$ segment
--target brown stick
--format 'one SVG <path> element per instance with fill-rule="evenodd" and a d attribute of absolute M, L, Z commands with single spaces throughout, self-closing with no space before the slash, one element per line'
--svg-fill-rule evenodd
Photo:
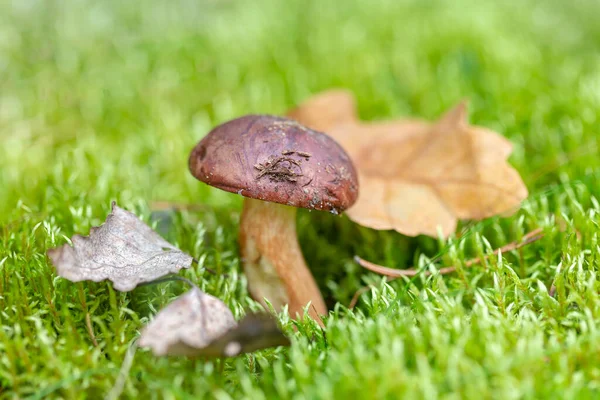
<path fill-rule="evenodd" d="M 417 275 L 422 272 L 428 277 L 431 273 L 430 271 L 422 271 L 414 269 L 394 269 L 376 264 L 363 259 L 356 255 L 354 259 L 359 265 L 373 272 L 386 276 L 388 282 L 397 278 L 405 276 L 412 277 Z M 538 240 L 544 236 L 542 228 L 538 228 L 524 235 L 521 242 L 513 242 L 495 250 L 490 254 L 481 257 L 468 260 L 464 263 L 464 267 L 470 267 L 481 263 L 485 260 L 492 256 L 518 249 Z M 374 285 L 367 285 L 356 292 L 351 301 L 349 307 L 351 310 L 356 304 L 360 296 Z M 456 271 L 456 266 L 450 266 L 441 268 L 437 272 L 443 275 Z"/>
<path fill-rule="evenodd" d="M 97 347 L 98 347 L 98 345 L 93 329 L 91 321 L 90 314 L 88 313 L 86 313 L 85 318 L 87 330 L 90 337 L 94 346 Z"/>

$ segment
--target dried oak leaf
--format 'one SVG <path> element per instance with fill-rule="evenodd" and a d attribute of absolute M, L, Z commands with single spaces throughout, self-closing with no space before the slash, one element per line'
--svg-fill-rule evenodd
<path fill-rule="evenodd" d="M 177 272 L 182 268 L 190 268 L 193 258 L 169 243 L 133 214 L 119 207 L 113 202 L 111 211 L 103 225 L 91 228 L 89 236 L 73 235 L 72 240 L 73 246 L 66 244 L 60 247 L 48 250 L 47 254 L 56 268 L 58 275 L 74 282 L 88 280 L 97 282 L 108 279 L 112 281 L 115 289 L 121 291 L 129 291 L 135 288 L 138 284 L 151 281 L 168 274 Z"/>
<path fill-rule="evenodd" d="M 458 219 L 483 219 L 494 215 L 514 212 L 529 193 L 518 173 L 506 161 L 513 148 L 509 141 L 491 130 L 468 125 L 466 103 L 460 103 L 435 123 L 412 119 L 394 121 L 366 123 L 359 121 L 356 115 L 354 98 L 350 92 L 340 90 L 322 92 L 288 113 L 290 117 L 314 129 L 324 131 L 340 143 L 354 161 L 358 173 L 360 190 L 357 202 L 346 213 L 354 222 L 376 229 L 393 229 L 406 235 L 415 236 L 421 234 L 437 237 L 439 228 L 444 238 L 455 231 Z"/>
<path fill-rule="evenodd" d="M 274 320 L 270 316 L 258 314 L 249 314 L 237 324 L 229 308 L 220 300 L 203 292 L 199 288 L 194 288 L 185 294 L 179 297 L 159 312 L 151 322 L 143 329 L 138 343 L 142 347 L 150 347 L 156 356 L 171 355 L 178 356 L 229 357 L 264 348 L 290 344 L 288 340 L 278 328 Z"/>

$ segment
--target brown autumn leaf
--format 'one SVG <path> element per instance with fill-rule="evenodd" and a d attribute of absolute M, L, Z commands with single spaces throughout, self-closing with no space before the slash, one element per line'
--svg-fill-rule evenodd
<path fill-rule="evenodd" d="M 273 318 L 265 314 L 250 314 L 237 323 L 228 307 L 220 300 L 203 292 L 197 286 L 175 300 L 159 312 L 151 322 L 143 329 L 138 343 L 142 347 L 151 348 L 154 354 L 158 356 L 170 355 L 175 356 L 230 357 L 255 350 L 284 345 L 289 345 L 289 341 L 278 328 Z"/>
<path fill-rule="evenodd" d="M 494 215 L 514 212 L 529 193 L 518 173 L 506 161 L 513 148 L 508 140 L 489 129 L 468 125 L 466 103 L 460 103 L 435 123 L 412 119 L 369 123 L 357 120 L 352 93 L 341 90 L 322 92 L 288 113 L 290 117 L 314 129 L 324 131 L 338 141 L 353 159 L 358 173 L 360 190 L 357 202 L 346 213 L 354 222 L 376 229 L 393 229 L 408 236 L 425 235 L 438 236 L 438 228 L 445 238 L 455 231 L 458 219 L 480 220 Z"/>
<path fill-rule="evenodd" d="M 151 281 L 168 274 L 177 272 L 182 268 L 190 268 L 193 258 L 169 243 L 133 214 L 119 207 L 113 202 L 111 212 L 103 225 L 91 228 L 89 236 L 73 235 L 72 240 L 73 246 L 66 244 L 57 248 L 49 249 L 47 253 L 59 275 L 73 282 L 88 280 L 97 282 L 108 279 L 112 281 L 115 289 L 121 291 L 130 291 L 141 283 Z"/>

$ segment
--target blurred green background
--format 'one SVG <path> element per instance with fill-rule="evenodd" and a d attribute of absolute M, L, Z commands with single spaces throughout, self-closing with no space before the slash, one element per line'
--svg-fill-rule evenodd
<path fill-rule="evenodd" d="M 499 130 L 516 144 L 512 160 L 530 186 L 547 182 L 532 181 L 529 174 L 570 153 L 595 144 L 596 136 L 584 134 L 596 126 L 599 97 L 598 48 L 600 29 L 593 21 L 600 8 L 597 2 L 564 2 L 376 1 L 372 2 L 264 1 L 214 1 L 101 1 L 3 1 L 0 16 L 1 85 L 0 118 L 2 138 L 0 185 L 4 188 L 0 214 L 5 219 L 19 197 L 40 208 L 48 201 L 39 197 L 39 187 L 55 187 L 47 196 L 60 196 L 68 184 L 77 185 L 90 201 L 118 194 L 124 199 L 207 201 L 208 194 L 186 172 L 188 150 L 215 124 L 249 112 L 280 113 L 317 91 L 332 87 L 350 88 L 358 97 L 361 116 L 366 119 L 415 116 L 433 119 L 461 99 L 470 99 L 473 122 Z M 582 174 L 587 161 L 569 170 L 572 174 Z"/>
<path fill-rule="evenodd" d="M 514 142 L 511 163 L 522 175 L 533 196 L 514 217 L 470 225 L 471 238 L 457 245 L 359 228 L 346 219 L 302 211 L 299 217 L 300 241 L 330 305 L 347 305 L 352 294 L 367 282 L 380 283 L 379 277 L 364 273 L 351 261 L 354 253 L 391 266 L 405 267 L 422 262 L 421 254 L 446 253 L 445 263 L 455 263 L 508 242 L 539 225 L 547 228 L 547 240 L 505 260 L 514 276 L 496 265 L 498 277 L 482 267 L 454 276 L 379 286 L 354 314 L 338 306 L 329 323 L 326 341 L 308 321 L 296 332 L 282 316 L 287 332 L 295 337 L 292 349 L 269 351 L 228 361 L 220 374 L 215 363 L 196 363 L 185 360 L 156 360 L 147 353 L 137 357 L 124 393 L 130 397 L 300 398 L 371 397 L 459 398 L 477 395 L 487 398 L 538 398 L 549 394 L 590 395 L 600 382 L 596 333 L 600 304 L 597 281 L 598 193 L 598 121 L 600 114 L 600 2 L 432 0 L 240 1 L 0 0 L 0 323 L 0 393 L 9 399 L 32 395 L 68 398 L 96 398 L 111 388 L 129 344 L 143 322 L 180 290 L 116 294 L 105 284 L 72 284 L 56 278 L 45 249 L 64 243 L 74 232 L 85 234 L 104 219 L 112 199 L 149 220 L 154 201 L 201 205 L 201 210 L 174 213 L 168 231 L 170 239 L 228 277 L 204 275 L 200 269 L 186 273 L 241 314 L 242 307 L 252 307 L 239 268 L 236 239 L 241 197 L 208 188 L 194 179 L 187 170 L 188 151 L 216 124 L 247 113 L 281 114 L 310 95 L 332 87 L 348 88 L 357 95 L 360 117 L 366 120 L 409 117 L 434 119 L 462 99 L 469 99 L 471 123 L 494 129 Z M 92 345 L 85 326 L 85 315 L 91 314 L 99 346 Z M 554 283 L 565 296 L 558 302 L 541 289 Z"/>

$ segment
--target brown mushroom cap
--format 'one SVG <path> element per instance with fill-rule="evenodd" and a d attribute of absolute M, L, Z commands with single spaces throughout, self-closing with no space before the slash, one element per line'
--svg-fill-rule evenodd
<path fill-rule="evenodd" d="M 198 179 L 212 186 L 250 198 L 310 209 L 330 211 L 335 213 L 344 211 L 356 201 L 358 193 L 357 174 L 349 157 L 337 142 L 325 134 L 310 129 L 293 120 L 269 115 L 248 115 L 225 123 L 216 127 L 196 145 L 189 158 L 189 167 L 192 174 Z"/>

